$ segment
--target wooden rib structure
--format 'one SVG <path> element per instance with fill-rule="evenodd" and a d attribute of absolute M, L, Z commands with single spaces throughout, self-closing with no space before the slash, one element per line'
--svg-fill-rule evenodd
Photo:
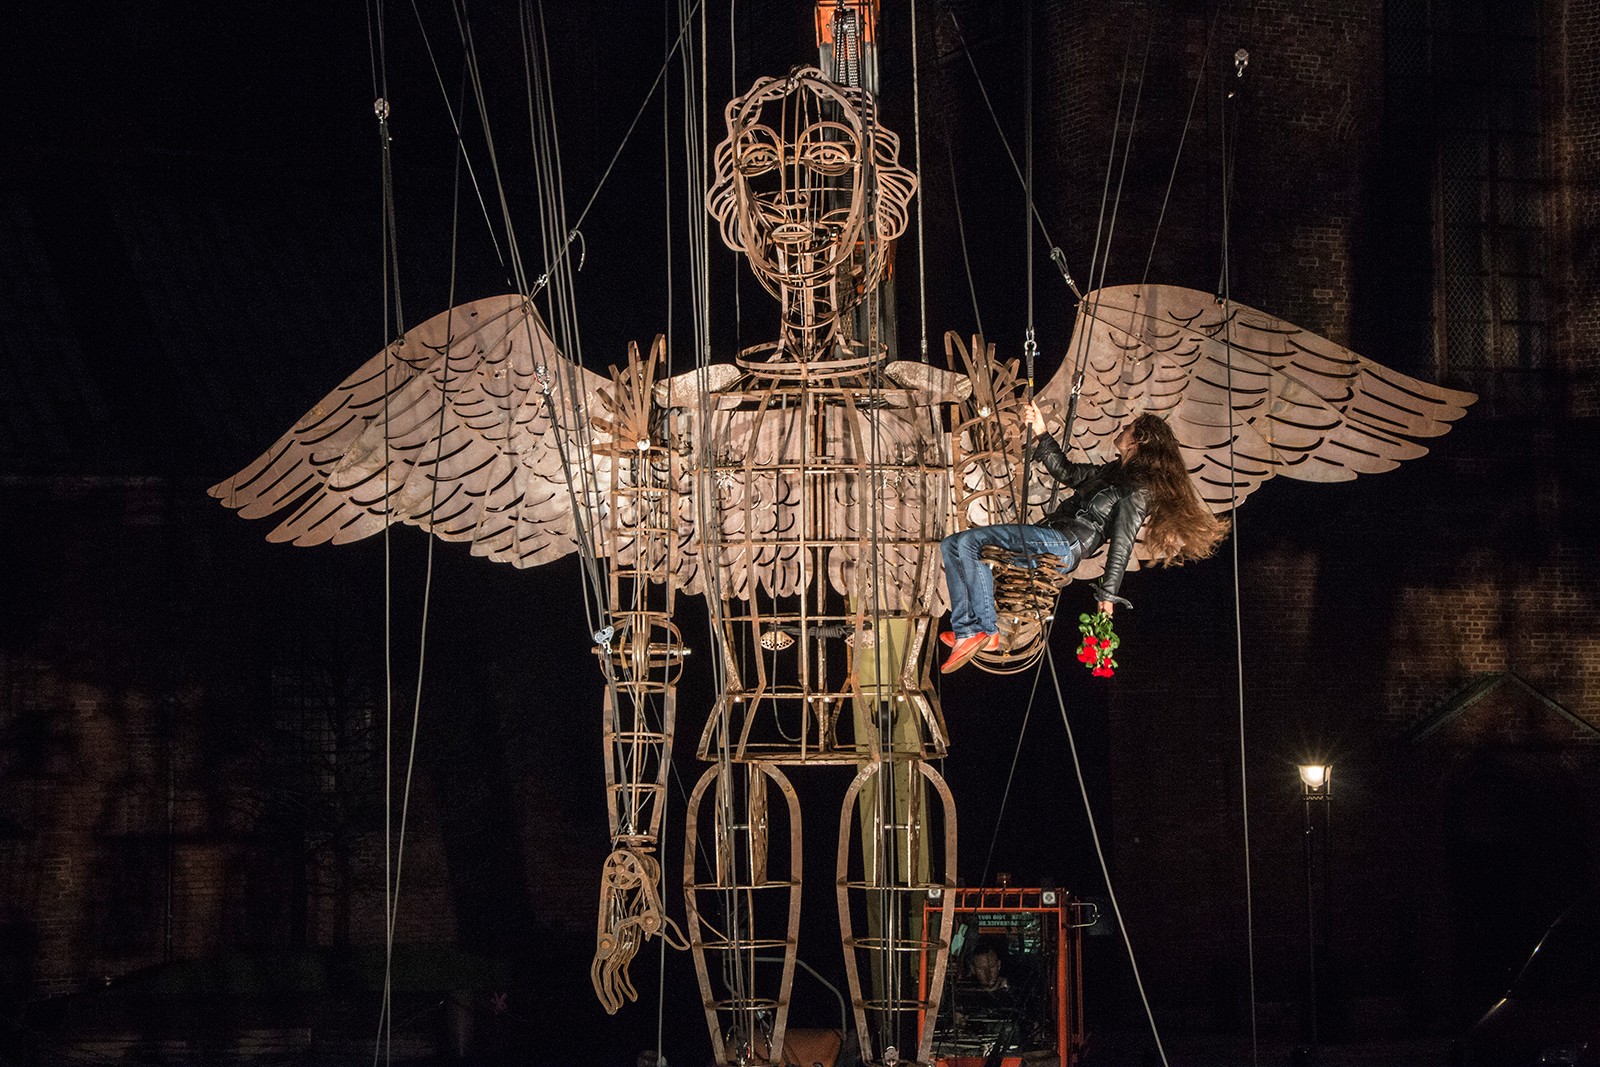
<path fill-rule="evenodd" d="M 972 385 L 972 393 L 957 410 L 951 433 L 956 528 L 1029 521 L 1019 458 L 1025 445 L 1021 411 L 1026 395 L 1018 360 L 998 361 L 994 346 L 975 335 L 969 348 L 953 331 L 945 337 L 946 357 L 952 368 L 962 370 Z M 980 651 L 972 661 L 989 673 L 1006 674 L 1028 669 L 1042 656 L 1058 592 L 1067 579 L 1055 556 L 1019 558 L 998 549 L 985 549 L 982 556 L 994 572 L 999 641 L 997 649 Z"/>

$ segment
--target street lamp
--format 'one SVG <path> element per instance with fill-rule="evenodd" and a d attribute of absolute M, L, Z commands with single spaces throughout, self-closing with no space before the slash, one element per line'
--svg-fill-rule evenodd
<path fill-rule="evenodd" d="M 1298 771 L 1302 786 L 1304 822 L 1304 848 L 1306 875 L 1306 908 L 1308 939 L 1308 974 L 1310 1043 L 1313 1050 L 1319 1044 L 1316 962 L 1317 933 L 1315 881 L 1314 876 L 1314 844 L 1312 810 L 1313 804 L 1331 802 L 1331 765 L 1315 763 L 1298 765 Z M 1327 808 L 1323 819 L 1327 822 Z"/>

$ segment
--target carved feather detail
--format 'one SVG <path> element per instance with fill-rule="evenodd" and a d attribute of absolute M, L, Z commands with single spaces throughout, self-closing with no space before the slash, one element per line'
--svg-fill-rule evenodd
<path fill-rule="evenodd" d="M 577 547 L 577 515 L 583 515 L 593 537 L 603 521 L 607 467 L 587 462 L 596 432 L 584 422 L 606 380 L 564 359 L 531 305 L 514 294 L 474 301 L 432 318 L 372 358 L 319 402 L 263 455 L 237 474 L 210 489 L 210 494 L 249 519 L 290 511 L 268 538 L 303 545 L 350 542 L 370 535 L 397 521 L 417 525 L 446 540 L 470 542 L 473 553 L 526 568 L 565 555 Z"/>
<path fill-rule="evenodd" d="M 1063 365 L 1038 397 L 1058 433 L 1079 362 L 1086 372 L 1068 450 L 1074 459 L 1099 461 L 1111 458 L 1110 442 L 1128 417 L 1147 411 L 1165 418 L 1181 444 L 1199 494 L 1215 513 L 1235 507 L 1272 476 L 1330 483 L 1388 470 L 1428 452 L 1416 439 L 1443 435 L 1476 399 L 1476 395 L 1413 379 L 1290 323 L 1245 305 L 1224 306 L 1208 293 L 1164 285 L 1129 285 L 1100 289 L 1085 296 Z M 1089 560 L 1074 577 L 1098 575 L 1098 560 Z"/>

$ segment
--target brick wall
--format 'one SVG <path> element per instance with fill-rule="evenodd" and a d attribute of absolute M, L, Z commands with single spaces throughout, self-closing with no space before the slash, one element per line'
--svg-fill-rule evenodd
<path fill-rule="evenodd" d="M 1433 446 L 1433 455 L 1388 475 L 1339 486 L 1268 485 L 1242 510 L 1237 535 L 1258 991 L 1272 1020 L 1292 1028 L 1303 992 L 1306 951 L 1302 811 L 1294 764 L 1317 755 L 1336 764 L 1333 859 L 1326 914 L 1334 1024 L 1371 1031 L 1456 1027 L 1482 1007 L 1481 970 L 1511 965 L 1561 898 L 1579 884 L 1600 885 L 1592 860 L 1600 851 L 1592 775 L 1597 738 L 1514 685 L 1499 689 L 1423 740 L 1412 736 L 1419 723 L 1474 677 L 1510 670 L 1583 721 L 1600 726 L 1597 517 L 1583 487 L 1595 481 L 1592 383 L 1595 190 L 1600 104 L 1593 87 L 1599 6 L 1552 4 L 1545 22 L 1553 82 L 1561 87 L 1551 134 L 1561 168 L 1552 208 L 1559 322 L 1555 361 L 1533 418 L 1485 420 L 1481 411 Z M 1111 798 L 1118 890 L 1159 1002 L 1189 1026 L 1238 1025 L 1245 993 L 1244 846 L 1231 547 L 1221 557 L 1175 572 L 1135 575 L 1111 717 Z M 1412 371 L 1427 374 L 1387 327 L 1399 309 L 1372 202 L 1383 166 L 1384 5 L 1364 2 L 1223 4 L 1212 63 L 1244 46 L 1252 60 L 1226 115 L 1238 140 L 1230 247 L 1235 297 Z M 1178 71 L 1190 76 L 1206 23 L 1184 5 L 1125 4 L 1062 20 L 1056 76 L 1067 88 L 1047 119 L 1069 145 L 1054 158 L 1073 178 L 1058 212 L 1092 218 L 1130 25 L 1138 55 L 1146 36 L 1170 80 L 1142 105 L 1147 137 L 1173 149 L 1159 122 L 1188 104 Z M 1209 288 L 1217 277 L 1217 147 L 1224 106 L 1203 94 L 1168 217 L 1150 279 Z M 1581 813 L 1571 839 L 1549 837 L 1516 863 L 1545 873 L 1520 883 L 1479 838 L 1514 826 L 1530 840 L 1540 822 L 1522 781 L 1542 782 Z M 1142 168 L 1122 212 L 1133 267 L 1139 267 L 1171 161 Z M 1477 857 L 1481 882 L 1503 890 L 1508 935 L 1486 947 L 1462 940 L 1475 906 L 1463 857 Z M 1561 867 L 1561 855 L 1582 853 L 1579 874 Z"/>
<path fill-rule="evenodd" d="M 1550 155 L 1554 163 L 1555 194 L 1550 215 L 1555 239 L 1556 335 L 1563 364 L 1573 376 L 1570 404 L 1573 415 L 1600 415 L 1596 379 L 1600 364 L 1600 241 L 1600 200 L 1595 193 L 1600 180 L 1600 4 L 1582 0 L 1550 0 L 1548 19 L 1551 30 L 1546 47 L 1549 75 L 1548 106 L 1552 117 Z"/>
<path fill-rule="evenodd" d="M 283 825 L 284 812 L 307 800 L 286 795 L 266 701 L 269 652 L 287 620 L 261 615 L 250 602 L 267 578 L 247 565 L 211 571 L 219 562 L 206 543 L 203 495 L 153 479 L 39 479 L 9 483 L 2 489 L 8 513 L 30 518 L 9 533 L 8 556 L 28 561 L 0 665 L 0 764 L 6 785 L 0 804 L 7 832 L 0 844 L 0 926 L 21 931 L 4 971 L 18 991 L 58 994 L 160 962 L 168 951 L 177 959 L 291 943 L 302 935 L 310 945 L 382 942 L 382 825 L 339 829 L 351 839 L 350 885 L 339 895 L 316 890 L 330 861 L 327 849 L 304 851 L 327 835 L 298 836 Z M 455 903 L 442 862 L 430 786 L 424 780 L 415 794 L 405 891 L 397 935 L 403 941 L 452 941 Z M 303 934 L 295 930 L 300 909 L 306 911 Z"/>

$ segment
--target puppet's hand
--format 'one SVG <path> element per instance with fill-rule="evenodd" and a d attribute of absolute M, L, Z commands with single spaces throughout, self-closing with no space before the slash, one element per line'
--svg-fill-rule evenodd
<path fill-rule="evenodd" d="M 636 1000 L 637 994 L 627 972 L 643 940 L 660 933 L 676 948 L 688 947 L 684 937 L 663 908 L 659 892 L 660 871 L 657 861 L 648 853 L 628 848 L 619 848 L 609 857 L 603 870 L 595 956 L 591 968 L 591 979 L 600 1002 L 607 1012 L 613 1014 L 627 1001 Z"/>

